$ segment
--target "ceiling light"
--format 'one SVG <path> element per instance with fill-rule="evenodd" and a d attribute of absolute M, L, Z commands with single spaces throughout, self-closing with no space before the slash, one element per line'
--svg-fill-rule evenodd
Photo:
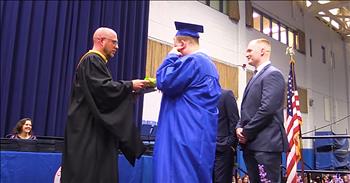
<path fill-rule="evenodd" d="M 334 15 L 337 15 L 339 11 L 339 8 L 335 8 L 328 11 Z"/>
<path fill-rule="evenodd" d="M 310 7 L 312 3 L 310 2 L 312 1 L 307 0 L 306 2 L 306 6 L 309 7 Z"/>
<path fill-rule="evenodd" d="M 319 0 L 318 3 L 321 4 L 326 4 L 330 2 L 329 0 Z"/>
<path fill-rule="evenodd" d="M 338 1 L 336 0 L 305 0 L 305 8 L 307 7 L 308 10 L 319 20 L 324 23 L 334 31 L 345 37 L 346 36 L 349 43 L 350 43 L 350 36 L 349 32 L 350 28 L 350 7 L 346 4 L 342 4 L 335 3 Z M 281 33 L 282 31 L 282 26 L 281 28 Z"/>
<path fill-rule="evenodd" d="M 327 21 L 328 23 L 330 20 L 330 18 L 328 17 L 320 17 L 323 19 Z"/>
<path fill-rule="evenodd" d="M 332 19 L 331 24 L 337 29 L 339 29 L 339 23 L 333 20 Z"/>

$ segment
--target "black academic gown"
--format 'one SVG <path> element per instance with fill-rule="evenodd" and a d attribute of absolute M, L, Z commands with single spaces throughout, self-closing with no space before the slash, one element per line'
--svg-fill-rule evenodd
<path fill-rule="evenodd" d="M 118 158 L 118 147 L 133 166 L 136 158 L 140 157 L 144 151 L 144 147 L 137 129 L 132 119 L 133 112 L 132 81 L 113 81 L 105 62 L 102 57 L 95 53 L 87 53 L 83 58 L 77 67 L 68 114 L 68 120 L 66 125 L 65 138 L 65 144 L 62 159 L 62 172 L 61 183 L 118 183 L 118 166 L 117 162 Z"/>

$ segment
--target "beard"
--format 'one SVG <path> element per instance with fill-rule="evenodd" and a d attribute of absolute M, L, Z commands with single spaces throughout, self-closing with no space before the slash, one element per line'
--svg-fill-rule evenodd
<path fill-rule="evenodd" d="M 110 58 L 111 58 L 115 56 L 115 52 L 112 50 L 110 50 L 106 48 L 103 49 L 103 50 L 106 55 L 105 55 L 108 61 Z"/>

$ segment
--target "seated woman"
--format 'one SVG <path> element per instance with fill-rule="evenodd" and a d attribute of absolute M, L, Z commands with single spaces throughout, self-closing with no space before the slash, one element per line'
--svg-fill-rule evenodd
<path fill-rule="evenodd" d="M 15 139 L 24 139 L 35 140 L 36 138 L 37 137 L 32 134 L 32 120 L 29 118 L 23 118 L 17 122 L 16 126 L 13 130 L 13 134 L 8 138 Z"/>

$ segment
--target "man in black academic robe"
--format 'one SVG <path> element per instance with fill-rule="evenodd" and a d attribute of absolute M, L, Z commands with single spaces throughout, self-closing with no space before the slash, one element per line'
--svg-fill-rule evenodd
<path fill-rule="evenodd" d="M 136 127 L 132 120 L 133 114 L 133 91 L 137 91 L 148 85 L 148 81 L 141 80 L 125 81 L 113 81 L 106 64 L 109 58 L 113 57 L 118 48 L 118 42 L 117 35 L 112 29 L 106 28 L 98 28 L 93 36 L 94 47 L 82 57 L 77 67 L 73 85 L 71 99 L 69 108 L 65 134 L 65 144 L 62 159 L 62 172 L 61 183 L 114 183 L 118 182 L 118 147 L 121 150 L 130 163 L 134 165 L 135 159 L 140 157 L 144 151 L 144 147 Z"/>

